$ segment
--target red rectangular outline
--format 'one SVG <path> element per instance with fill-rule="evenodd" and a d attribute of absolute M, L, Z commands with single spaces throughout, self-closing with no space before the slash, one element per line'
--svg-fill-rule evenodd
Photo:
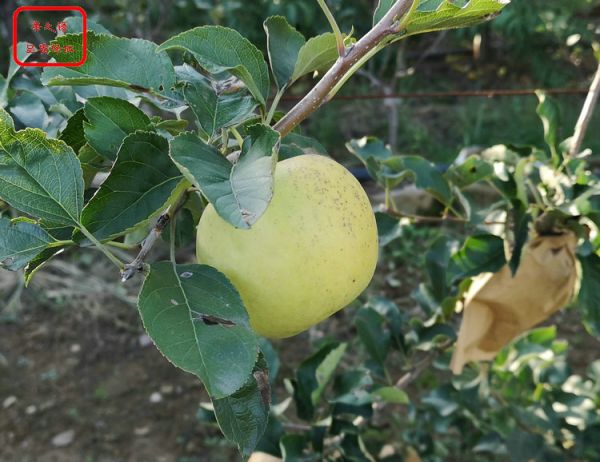
<path fill-rule="evenodd" d="M 78 6 L 21 6 L 16 9 L 13 14 L 13 59 L 16 64 L 23 67 L 63 67 L 74 67 L 83 65 L 87 58 L 87 15 L 84 9 Z M 18 14 L 23 11 L 76 11 L 80 13 L 82 17 L 82 31 L 83 35 L 82 46 L 82 59 L 77 62 L 56 63 L 36 62 L 26 63 L 19 60 L 17 53 L 17 45 L 18 41 L 17 34 L 17 20 Z"/>

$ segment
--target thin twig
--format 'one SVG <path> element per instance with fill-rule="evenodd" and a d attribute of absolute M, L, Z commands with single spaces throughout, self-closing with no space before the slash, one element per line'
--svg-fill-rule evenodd
<path fill-rule="evenodd" d="M 188 197 L 189 191 L 185 190 L 180 196 L 177 201 L 173 204 L 158 218 L 156 223 L 144 241 L 141 249 L 137 256 L 131 263 L 127 264 L 121 274 L 122 278 L 122 282 L 126 282 L 140 272 L 144 272 L 146 268 L 145 259 L 149 252 L 153 247 L 170 221 L 173 220 L 176 215 L 185 203 Z M 174 235 L 170 237 L 174 240 Z"/>
<path fill-rule="evenodd" d="M 365 59 L 375 54 L 384 40 L 399 32 L 397 19 L 407 13 L 415 0 L 397 0 L 382 19 L 343 56 L 340 56 L 336 62 L 311 91 L 286 114 L 274 127 L 284 137 L 322 105 L 330 99 L 332 93 L 339 83 L 344 81 L 356 70 L 356 65 Z"/>
<path fill-rule="evenodd" d="M 581 147 L 585 136 L 600 94 L 600 61 L 597 70 L 584 105 L 576 126 L 573 138 L 571 144 L 570 157 L 573 157 L 580 153 Z"/>
<path fill-rule="evenodd" d="M 463 218 L 449 215 L 441 216 L 424 216 L 407 213 L 388 208 L 382 212 L 396 218 L 406 218 L 418 223 L 438 223 L 449 222 L 461 224 L 470 224 L 470 222 Z M 500 221 L 484 221 L 482 225 L 504 225 L 507 223 Z"/>

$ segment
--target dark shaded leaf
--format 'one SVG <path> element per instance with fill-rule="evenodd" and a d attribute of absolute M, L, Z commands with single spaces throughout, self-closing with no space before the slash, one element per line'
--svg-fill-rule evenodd
<path fill-rule="evenodd" d="M 467 238 L 461 250 L 452 256 L 449 268 L 449 281 L 454 281 L 468 277 L 472 277 L 484 272 L 495 272 L 501 269 L 506 263 L 503 239 L 497 236 L 489 234 L 478 234 Z"/>
<path fill-rule="evenodd" d="M 583 320 L 587 330 L 594 335 L 600 337 L 600 256 L 595 254 L 591 254 L 585 257 L 579 257 L 582 272 L 581 279 L 581 286 L 578 298 L 578 306 L 582 313 Z"/>
<path fill-rule="evenodd" d="M 347 347 L 346 343 L 328 343 L 308 358 L 302 362 L 296 372 L 296 379 L 294 382 L 294 399 L 296 403 L 299 417 L 308 421 L 312 420 L 314 415 L 315 405 L 318 403 L 325 388 L 332 376 Z"/>
<path fill-rule="evenodd" d="M 202 26 L 187 31 L 170 38 L 160 45 L 156 51 L 161 51 L 176 48 L 182 49 L 192 53 L 200 66 L 210 73 L 217 74 L 228 72 L 240 79 L 259 102 L 264 105 L 269 93 L 270 88 L 268 67 L 261 52 L 250 42 L 235 30 L 219 26 Z"/>
<path fill-rule="evenodd" d="M 431 246 L 425 257 L 425 265 L 432 290 L 432 293 L 435 297 L 440 302 L 448 295 L 449 289 L 447 285 L 447 271 L 450 259 L 450 244 L 446 236 L 441 235 L 435 240 Z"/>
<path fill-rule="evenodd" d="M 120 147 L 127 136 L 137 130 L 149 130 L 150 120 L 146 114 L 132 104 L 124 100 L 110 97 L 97 97 L 88 99 L 84 107 L 85 116 L 88 121 L 83 123 L 85 138 L 89 144 L 97 153 L 110 160 L 115 160 Z"/>
<path fill-rule="evenodd" d="M 264 22 L 264 26 L 267 36 L 267 46 L 271 68 L 277 85 L 280 90 L 284 89 L 290 81 L 294 72 L 299 53 L 301 49 L 306 43 L 304 36 L 291 26 L 283 16 L 274 16 L 269 18 Z"/>
<path fill-rule="evenodd" d="M 381 367 L 383 367 L 389 350 L 390 342 L 389 332 L 384 329 L 384 325 L 385 319 L 373 309 L 366 307 L 360 308 L 355 317 L 354 322 L 360 338 L 372 359 Z"/>
<path fill-rule="evenodd" d="M 258 383 L 254 375 L 260 373 L 269 373 L 266 369 L 256 366 L 254 372 L 240 390 L 229 396 L 219 399 L 214 399 L 213 403 L 216 419 L 226 438 L 236 444 L 243 457 L 248 457 L 258 445 L 267 427 L 270 403 L 265 403 Z"/>
<path fill-rule="evenodd" d="M 79 150 L 86 142 L 84 135 L 83 123 L 87 120 L 82 107 L 74 113 L 68 120 L 65 128 L 61 133 L 58 139 L 63 141 L 68 145 L 78 154 Z"/>

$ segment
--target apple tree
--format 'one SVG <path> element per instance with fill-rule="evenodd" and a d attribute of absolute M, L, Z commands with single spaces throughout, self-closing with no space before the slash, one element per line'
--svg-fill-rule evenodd
<path fill-rule="evenodd" d="M 139 312 L 148 334 L 168 361 L 201 379 L 213 401 L 205 410 L 246 458 L 257 448 L 288 460 L 357 460 L 373 460 L 364 435 L 375 430 L 371 419 L 386 406 L 409 404 L 405 388 L 430 367 L 448 368 L 448 354 L 457 337 L 451 325 L 457 306 L 463 306 L 472 280 L 483 272 L 517 275 L 532 251 L 531 237 L 574 235 L 578 248 L 563 247 L 580 274 L 564 292 L 570 300 L 579 284 L 579 304 L 588 330 L 600 332 L 599 184 L 580 149 L 587 115 L 573 138 L 561 144 L 554 103 L 541 93 L 539 110 L 547 146 L 500 146 L 462 160 L 443 172 L 421 156 L 399 156 L 375 138 L 349 141 L 348 147 L 364 164 L 388 198 L 374 216 L 350 175 L 330 160 L 311 173 L 319 178 L 285 187 L 281 176 L 301 159 L 327 154 L 319 142 L 300 133 L 300 124 L 337 94 L 346 81 L 380 50 L 413 35 L 474 25 L 495 18 L 509 2 L 504 0 L 381 0 L 374 12 L 372 29 L 361 38 L 340 30 L 325 1 L 317 0 L 333 31 L 307 39 L 280 16 L 266 18 L 264 28 L 268 56 L 232 28 L 202 25 L 174 36 L 159 45 L 145 40 L 116 37 L 99 24 L 89 23 L 87 61 L 79 67 L 48 67 L 35 79 L 20 81 L 36 111 L 18 111 L 14 63 L 0 85 L 0 126 L 0 199 L 11 208 L 0 217 L 0 261 L 6 270 L 23 270 L 26 283 L 51 259 L 67 248 L 97 248 L 114 264 L 123 284 L 135 277 L 146 278 L 139 297 Z M 511 333 L 492 351 L 492 366 L 470 369 L 423 399 L 423 405 L 394 420 L 408 431 L 407 450 L 442 454 L 456 442 L 435 443 L 433 435 L 466 420 L 478 430 L 464 437 L 484 452 L 508 442 L 527 458 L 531 447 L 552 458 L 558 452 L 545 446 L 541 434 L 561 440 L 566 416 L 546 412 L 563 381 L 574 381 L 579 437 L 587 441 L 600 433 L 600 423 L 589 404 L 600 383 L 598 364 L 590 368 L 589 381 L 570 377 L 560 366 L 566 352 L 551 327 L 534 331 L 497 355 L 500 347 L 541 320 L 537 318 Z M 299 332 L 351 302 L 367 285 L 375 265 L 378 238 L 383 254 L 404 234 L 406 222 L 449 221 L 468 230 L 468 239 L 440 236 L 426 254 L 427 279 L 415 295 L 427 319 L 411 319 L 390 300 L 371 296 L 355 315 L 356 331 L 369 359 L 366 366 L 335 374 L 349 344 L 326 341 L 298 367 L 295 379 L 285 382 L 291 397 L 276 402 L 269 391 L 278 369 L 277 353 L 261 334 L 281 337 Z M 242 242 L 275 242 L 278 262 L 293 254 L 296 234 L 326 229 L 328 221 L 335 223 L 323 250 L 326 259 L 335 242 L 348 247 L 375 244 L 360 255 L 356 279 L 349 277 L 352 263 L 333 259 L 342 277 L 330 284 L 347 295 L 329 307 L 333 294 L 310 298 L 300 290 L 286 292 L 285 277 L 304 277 L 274 263 L 272 254 L 245 256 Z M 411 181 L 441 204 L 441 216 L 425 217 L 403 213 L 392 200 L 392 189 Z M 316 307 L 319 315 L 297 328 L 269 330 L 269 321 L 289 327 L 302 312 L 262 316 L 260 285 L 268 296 L 279 283 L 272 305 L 289 306 L 288 296 Z M 283 95 L 300 79 L 315 76 L 313 88 L 286 114 L 278 109 Z M 198 223 L 199 264 L 177 264 L 176 248 L 193 238 Z M 511 414 L 517 404 L 544 409 L 549 423 L 533 411 L 496 431 L 488 430 Z M 496 202 L 479 208 L 471 196 L 474 185 L 485 184 L 498 193 Z M 287 202 L 277 208 L 278 185 L 292 197 L 298 191 L 314 188 L 309 205 Z M 294 229 L 280 228 L 265 238 L 260 231 L 278 209 L 277 223 L 303 214 Z M 172 254 L 169 261 L 148 261 L 149 252 L 161 237 L 169 240 Z M 394 351 L 405 359 L 405 374 L 392 381 L 385 362 Z M 302 423 L 286 434 L 285 411 L 292 401 Z M 347 207 L 322 215 L 312 229 L 310 218 L 335 201 L 347 200 Z M 81 50 L 82 34 L 58 36 L 56 43 Z M 138 248 L 137 256 L 125 262 L 115 248 Z M 495 332 L 497 317 L 487 313 L 483 333 Z M 536 365 L 527 355 L 532 344 L 546 361 Z M 323 412 L 323 396 L 328 383 L 333 382 L 333 396 Z M 56 62 L 73 61 L 73 55 L 51 53 Z M 264 273 L 252 295 L 247 285 Z M 492 394 L 495 382 L 512 388 Z M 44 111 L 44 98 L 52 99 L 52 112 Z M 338 232 L 343 222 L 355 239 Z M 231 276 L 234 267 L 244 267 L 243 275 Z M 480 386 L 480 396 L 472 398 L 473 384 Z M 577 457 L 597 456 L 583 448 Z M 182 115 L 185 111 L 195 119 L 192 126 Z M 508 355 L 519 364 L 509 371 Z M 469 340 L 481 350 L 483 338 Z M 17 50 L 22 59 L 28 58 L 20 43 Z M 365 232 L 355 232 L 363 219 Z M 536 387 L 537 400 L 527 394 Z M 532 431 L 519 434 L 519 425 Z M 333 272 L 324 265 L 323 276 Z"/>

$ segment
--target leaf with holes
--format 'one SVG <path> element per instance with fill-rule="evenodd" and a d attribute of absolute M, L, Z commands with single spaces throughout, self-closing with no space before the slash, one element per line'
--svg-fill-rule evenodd
<path fill-rule="evenodd" d="M 83 205 L 83 180 L 81 166 L 73 150 L 62 141 L 46 138 L 46 134 L 40 130 L 30 128 L 16 132 L 11 118 L 4 110 L 0 109 L 0 198 L 15 208 L 32 216 L 67 225 L 77 225 Z"/>
<path fill-rule="evenodd" d="M 168 156 L 168 143 L 166 139 L 154 133 L 148 132 L 136 132 L 125 139 L 118 154 L 117 159 L 108 177 L 84 209 L 82 215 L 82 224 L 99 240 L 106 240 L 126 232 L 158 215 L 181 190 L 187 186 L 181 174 Z"/>
<path fill-rule="evenodd" d="M 249 324 L 248 316 L 238 292 L 226 277 L 213 268 L 203 265 L 179 265 L 175 267 L 169 262 L 161 262 L 152 265 L 139 297 L 139 308 L 145 329 L 160 351 L 176 366 L 199 377 L 203 382 L 212 398 L 217 399 L 232 395 L 245 384 L 255 365 L 258 353 L 258 341 Z"/>
<path fill-rule="evenodd" d="M 250 228 L 264 213 L 272 197 L 273 191 L 273 174 L 277 156 L 277 148 L 279 140 L 279 134 L 266 125 L 254 125 L 249 128 L 250 135 L 245 141 L 239 160 L 233 165 L 215 148 L 191 133 L 185 133 L 171 140 L 170 145 L 171 157 L 190 182 L 198 186 L 222 218 L 238 228 Z"/>
<path fill-rule="evenodd" d="M 55 240 L 45 230 L 36 224 L 25 221 L 20 221 L 12 222 L 8 218 L 0 217 L 0 267 L 13 271 L 21 269 L 25 266 L 41 252 L 47 249 L 49 244 Z"/>
<path fill-rule="evenodd" d="M 462 163 L 458 165 L 452 165 L 444 175 L 447 180 L 461 189 L 483 180 L 487 179 L 493 176 L 494 172 L 493 167 L 490 163 L 477 156 L 470 156 Z"/>
<path fill-rule="evenodd" d="M 121 99 L 109 97 L 95 97 L 88 100 L 84 107 L 86 120 L 83 124 L 85 139 L 97 153 L 110 160 L 115 160 L 121 144 L 126 137 L 137 130 L 149 130 L 150 120 L 145 113 L 129 102 Z"/>
<path fill-rule="evenodd" d="M 202 26 L 187 31 L 170 38 L 159 46 L 157 52 L 173 49 L 182 49 L 191 53 L 202 68 L 212 74 L 219 74 L 223 72 L 228 72 L 240 79 L 259 102 L 264 105 L 269 94 L 270 86 L 268 67 L 261 52 L 254 45 L 235 30 L 219 26 Z"/>

